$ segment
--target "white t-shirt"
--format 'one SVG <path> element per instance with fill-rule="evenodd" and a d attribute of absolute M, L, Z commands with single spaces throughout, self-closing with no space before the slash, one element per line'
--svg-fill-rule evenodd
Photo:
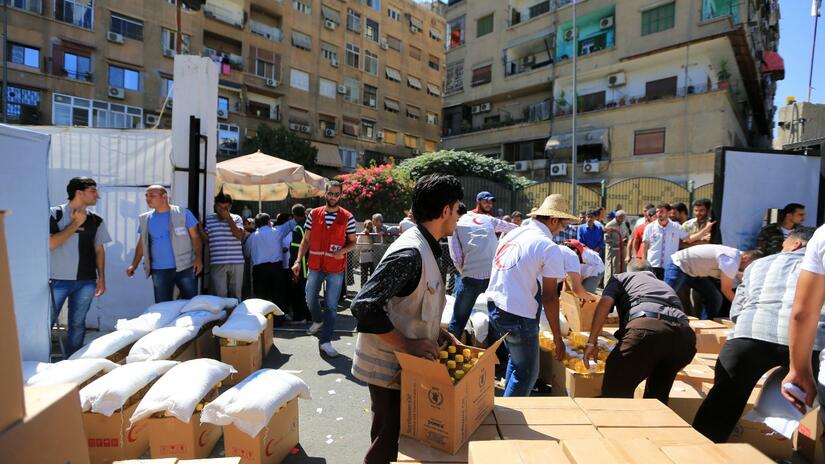
<path fill-rule="evenodd" d="M 584 262 L 581 267 L 581 274 L 583 279 L 597 276 L 604 273 L 605 269 L 604 263 L 598 253 L 590 249 L 585 249 L 582 257 Z"/>
<path fill-rule="evenodd" d="M 657 220 L 647 225 L 645 228 L 642 240 L 648 246 L 646 259 L 652 267 L 663 268 L 671 262 L 671 255 L 679 250 L 680 240 L 688 239 L 689 235 L 679 224 L 669 220 L 666 226 L 662 227 Z"/>
<path fill-rule="evenodd" d="M 807 271 L 820 275 L 825 275 L 825 226 L 821 226 L 814 232 L 813 236 L 806 246 L 805 255 L 802 262 L 801 269 Z M 820 369 L 818 379 L 819 383 L 825 385 L 825 369 Z M 820 353 L 820 366 L 825 360 L 825 349 Z"/>
<path fill-rule="evenodd" d="M 540 222 L 532 221 L 528 226 L 515 229 L 503 237 L 497 248 L 489 284 L 486 294 L 489 300 L 502 310 L 524 318 L 536 319 L 538 306 L 535 296 L 539 289 L 539 281 L 543 278 L 561 279 L 565 277 L 565 257 L 559 246 L 552 240 L 552 236 L 548 228 Z"/>
<path fill-rule="evenodd" d="M 558 247 L 562 253 L 564 257 L 564 270 L 566 274 L 573 273 L 581 273 L 581 264 L 578 256 L 573 250 L 566 246 L 563 245 Z"/>

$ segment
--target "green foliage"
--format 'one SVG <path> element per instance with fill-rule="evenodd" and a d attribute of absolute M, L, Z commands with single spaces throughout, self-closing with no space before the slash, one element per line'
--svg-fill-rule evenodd
<path fill-rule="evenodd" d="M 293 132 L 281 126 L 273 127 L 262 123 L 258 126 L 256 135 L 249 142 L 245 144 L 247 154 L 252 153 L 259 150 L 264 153 L 302 165 L 308 170 L 314 170 L 317 150 L 309 141 L 300 137 Z"/>
<path fill-rule="evenodd" d="M 436 152 L 426 153 L 420 156 L 405 160 L 399 165 L 399 169 L 408 173 L 410 178 L 414 180 L 425 175 L 436 173 L 452 174 L 456 176 L 477 177 L 497 182 L 512 188 L 522 187 L 532 183 L 529 179 L 515 174 L 512 166 L 505 161 L 466 151 L 442 150 Z"/>

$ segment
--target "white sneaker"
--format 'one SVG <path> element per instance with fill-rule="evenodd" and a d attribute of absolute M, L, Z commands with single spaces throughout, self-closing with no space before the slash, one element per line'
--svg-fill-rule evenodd
<path fill-rule="evenodd" d="M 324 322 L 313 322 L 306 332 L 309 335 L 316 335 L 322 326 Z"/>
<path fill-rule="evenodd" d="M 320 349 L 322 353 L 327 355 L 329 357 L 337 357 L 339 354 L 334 348 L 329 341 L 320 345 Z"/>

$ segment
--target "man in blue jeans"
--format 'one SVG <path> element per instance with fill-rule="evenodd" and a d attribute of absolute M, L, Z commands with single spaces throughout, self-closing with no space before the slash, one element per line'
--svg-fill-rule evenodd
<path fill-rule="evenodd" d="M 561 361 L 566 351 L 560 328 L 557 282 L 565 277 L 564 255 L 552 238 L 564 228 L 568 222 L 577 218 L 568 213 L 568 205 L 561 195 L 554 194 L 547 197 L 539 208 L 529 214 L 532 218 L 530 224 L 509 232 L 499 243 L 495 255 L 487 295 L 491 324 L 498 334 L 506 334 L 505 344 L 510 354 L 505 377 L 505 396 L 529 396 L 538 377 L 539 369 L 539 312 L 543 305 L 555 342 L 555 357 Z M 541 290 L 541 305 L 536 296 Z"/>
<path fill-rule="evenodd" d="M 132 262 L 125 272 L 131 278 L 145 254 L 144 269 L 147 277 L 152 276 L 155 303 L 173 300 L 174 286 L 178 287 L 181 299 L 190 299 L 197 295 L 197 276 L 202 272 L 202 241 L 198 227 L 198 221 L 189 210 L 169 203 L 168 193 L 164 187 L 159 185 L 151 185 L 146 190 L 145 196 L 147 204 L 151 210 L 139 216 L 138 240 Z"/>
<path fill-rule="evenodd" d="M 52 296 L 51 324 L 55 321 L 68 298 L 68 338 L 64 348 L 66 358 L 82 346 L 85 333 L 85 319 L 93 298 L 102 295 L 105 291 L 105 257 L 104 244 L 109 243 L 111 239 L 101 217 L 87 208 L 96 205 L 99 197 L 95 180 L 87 177 L 75 177 L 67 184 L 68 202 L 50 209 L 50 284 Z"/>
<path fill-rule="evenodd" d="M 455 231 L 450 237 L 448 241 L 450 256 L 460 276 L 456 281 L 454 292 L 455 298 L 452 317 L 447 330 L 456 337 L 460 338 L 469 318 L 476 300 L 486 289 L 488 285 L 494 256 L 498 241 L 496 234 L 504 234 L 519 227 L 515 224 L 506 222 L 495 217 L 470 211 L 460 217 Z"/>

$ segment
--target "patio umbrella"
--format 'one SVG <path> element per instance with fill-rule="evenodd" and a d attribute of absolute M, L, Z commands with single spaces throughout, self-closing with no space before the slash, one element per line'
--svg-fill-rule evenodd
<path fill-rule="evenodd" d="M 216 164 L 217 176 L 216 188 L 221 189 L 237 200 L 253 201 L 257 200 L 260 211 L 262 201 L 282 201 L 289 195 L 295 198 L 307 198 L 321 195 L 328 179 L 308 171 L 301 165 L 259 152 L 221 162 Z"/>

